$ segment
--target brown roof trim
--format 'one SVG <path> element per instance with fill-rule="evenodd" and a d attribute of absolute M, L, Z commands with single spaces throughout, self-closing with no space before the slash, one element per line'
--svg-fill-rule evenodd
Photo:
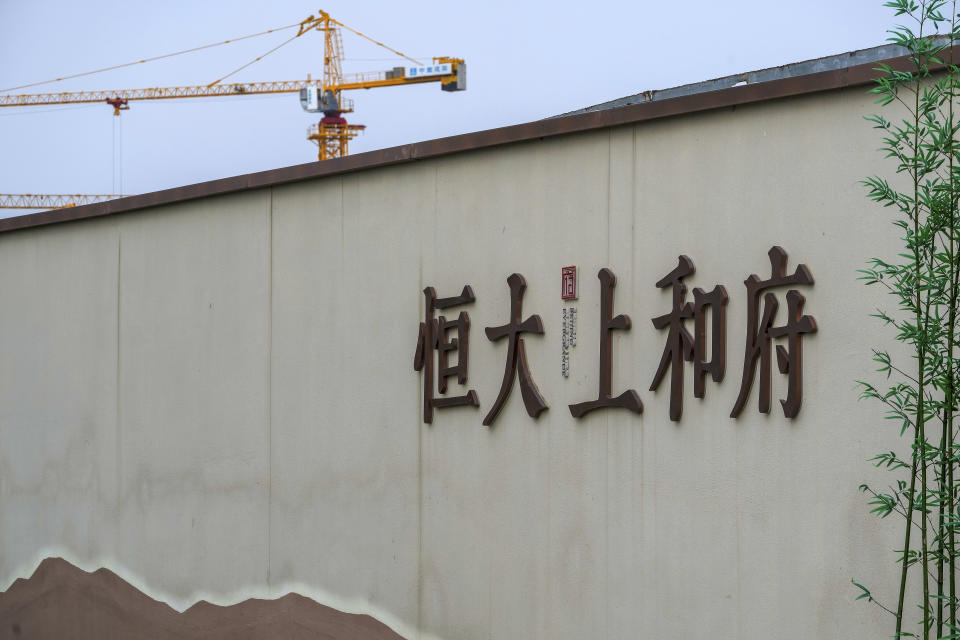
<path fill-rule="evenodd" d="M 336 175 L 513 143 L 631 124 L 668 117 L 864 85 L 878 75 L 875 68 L 883 62 L 897 69 L 908 69 L 911 65 L 905 56 L 884 61 L 864 64 L 839 69 L 621 107 L 559 117 L 388 148 L 321 162 L 315 162 L 221 179 L 98 203 L 70 208 L 53 210 L 0 220 L 0 233 L 58 223 L 95 218 L 200 198 Z M 960 54 L 960 45 L 954 50 Z"/>

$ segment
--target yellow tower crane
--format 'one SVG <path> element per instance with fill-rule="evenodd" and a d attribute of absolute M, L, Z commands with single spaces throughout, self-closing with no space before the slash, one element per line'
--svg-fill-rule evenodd
<path fill-rule="evenodd" d="M 317 17 L 312 15 L 300 22 L 298 32 L 288 42 L 312 30 L 324 33 L 324 62 L 322 80 L 316 83 L 308 74 L 307 80 L 222 84 L 222 80 L 234 72 L 208 85 L 12 95 L 0 93 L 0 108 L 29 106 L 103 102 L 113 107 L 115 117 L 128 108 L 131 101 L 144 100 L 257 95 L 281 93 L 299 93 L 302 108 L 309 112 L 320 112 L 324 117 L 308 131 L 307 138 L 319 145 L 318 160 L 342 157 L 348 155 L 348 142 L 366 127 L 347 123 L 341 114 L 354 111 L 352 101 L 341 96 L 344 91 L 437 82 L 445 92 L 466 90 L 466 65 L 463 59 L 436 56 L 429 65 L 421 63 L 339 22 L 320 10 Z M 350 74 L 342 74 L 343 49 L 340 28 L 344 28 L 406 59 L 410 64 L 385 71 Z"/>

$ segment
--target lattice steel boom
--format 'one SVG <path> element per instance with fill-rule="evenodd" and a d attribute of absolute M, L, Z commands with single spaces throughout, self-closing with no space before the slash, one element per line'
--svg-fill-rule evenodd
<path fill-rule="evenodd" d="M 0 209 L 51 209 L 71 207 L 120 198 L 124 196 L 115 194 L 0 194 Z"/>

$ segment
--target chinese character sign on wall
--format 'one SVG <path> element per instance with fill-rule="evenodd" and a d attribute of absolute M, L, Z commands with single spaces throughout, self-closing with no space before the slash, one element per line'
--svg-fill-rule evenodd
<path fill-rule="evenodd" d="M 808 267 L 802 264 L 787 276 L 787 253 L 777 245 L 768 251 L 771 273 L 767 280 L 753 274 L 744 280 L 747 315 L 742 372 L 738 396 L 730 414 L 735 419 L 747 405 L 759 367 L 758 411 L 769 414 L 771 397 L 772 355 L 776 351 L 778 372 L 787 377 L 787 396 L 780 401 L 784 416 L 794 419 L 801 409 L 803 372 L 802 349 L 804 336 L 817 332 L 816 319 L 804 313 L 805 297 L 796 287 L 809 287 L 815 283 Z M 670 310 L 651 319 L 654 328 L 664 335 L 664 345 L 649 388 L 653 392 L 663 383 L 670 384 L 668 416 L 676 422 L 682 418 L 686 372 L 692 372 L 694 398 L 705 398 L 707 374 L 715 384 L 722 384 L 726 370 L 726 309 L 731 297 L 726 287 L 717 283 L 709 292 L 694 287 L 691 301 L 684 280 L 696 272 L 692 258 L 680 254 L 675 268 L 654 283 L 656 287 L 671 292 Z M 423 422 L 432 423 L 434 409 L 481 405 L 476 390 L 467 389 L 470 323 L 468 311 L 461 309 L 453 320 L 435 312 L 472 305 L 478 300 L 471 287 L 466 285 L 459 296 L 439 298 L 432 287 L 424 288 L 424 319 L 420 326 L 413 368 L 423 376 Z M 510 309 L 506 324 L 484 328 L 491 347 L 503 342 L 505 355 L 504 374 L 494 400 L 481 422 L 492 427 L 516 383 L 518 387 L 527 415 L 536 420 L 549 406 L 538 388 L 526 354 L 525 336 L 544 336 L 544 329 L 539 313 L 523 318 L 523 296 L 528 281 L 516 272 L 505 279 L 510 292 Z M 614 314 L 614 295 L 617 279 L 610 268 L 601 268 L 597 275 L 600 296 L 597 377 L 597 397 L 569 405 L 569 411 L 575 419 L 600 409 L 617 409 L 640 414 L 645 408 L 635 388 L 613 391 L 613 331 L 631 331 L 631 317 L 624 313 Z M 561 375 L 568 376 L 570 345 L 575 344 L 576 308 L 564 308 Z M 577 267 L 564 267 L 561 271 L 561 299 L 566 302 L 578 299 Z M 790 287 L 784 296 L 787 310 L 782 321 L 777 317 L 780 304 L 772 289 Z M 450 389 L 454 377 L 457 390 Z"/>

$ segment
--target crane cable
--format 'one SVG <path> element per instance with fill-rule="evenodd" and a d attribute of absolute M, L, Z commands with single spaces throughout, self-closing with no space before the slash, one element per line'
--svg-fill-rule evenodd
<path fill-rule="evenodd" d="M 112 119 L 112 147 L 111 151 L 112 161 L 112 184 L 114 193 L 119 193 L 118 184 L 122 184 L 122 118 L 117 117 Z"/>
<path fill-rule="evenodd" d="M 181 51 L 166 54 L 113 66 L 52 79 L 8 88 L 0 89 L 0 93 L 20 89 L 47 84 L 127 67 L 194 52 L 247 39 L 288 29 L 298 27 L 300 23 L 285 26 L 220 42 L 204 45 Z"/>
<path fill-rule="evenodd" d="M 184 50 L 126 63 L 52 79 L 1 89 L 0 93 L 47 84 L 123 68 L 157 60 L 173 57 L 272 33 L 304 25 L 301 22 L 215 43 L 200 46 Z M 259 61 L 307 32 L 302 30 L 294 36 L 247 63 L 207 85 L 208 88 L 213 86 Z M 330 21 L 351 32 L 389 51 L 418 65 L 423 63 L 330 17 Z"/>
<path fill-rule="evenodd" d="M 341 27 L 379 46 L 392 52 L 393 53 L 410 61 L 417 65 L 421 65 L 425 64 L 421 62 L 370 37 L 330 17 L 330 21 L 335 23 Z"/>
<path fill-rule="evenodd" d="M 311 30 L 312 26 L 313 16 L 300 23 L 301 30 L 294 36 L 247 63 L 232 71 L 207 85 L 208 88 L 212 87 L 242 70 L 250 66 Z M 418 65 L 422 65 L 423 63 L 372 38 L 330 17 L 329 21 L 385 49 Z M 312 23 L 309 28 L 303 30 L 303 26 L 308 23 Z"/>
<path fill-rule="evenodd" d="M 274 52 L 302 35 L 302 33 L 298 33 L 292 37 L 245 64 L 207 85 L 207 88 L 210 88 L 233 75 L 261 60 L 268 55 Z"/>

